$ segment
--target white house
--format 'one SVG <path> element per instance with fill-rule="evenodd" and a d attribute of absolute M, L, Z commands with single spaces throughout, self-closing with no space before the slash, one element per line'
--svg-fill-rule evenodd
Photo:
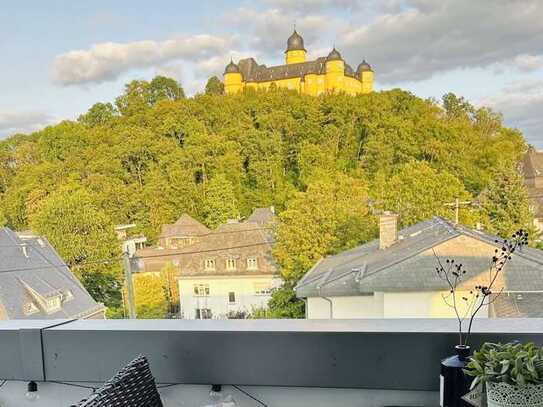
<path fill-rule="evenodd" d="M 349 318 L 407 318 L 411 317 L 434 318 L 454 317 L 453 310 L 442 300 L 449 292 L 448 284 L 437 275 L 435 254 L 442 258 L 453 258 L 464 265 L 468 272 L 461 288 L 467 293 L 474 285 L 487 283 L 489 260 L 498 246 L 495 238 L 480 231 L 457 225 L 438 217 L 397 231 L 397 215 L 383 214 L 380 220 L 380 238 L 336 255 L 324 258 L 313 267 L 296 286 L 297 296 L 306 300 L 306 317 L 310 319 Z M 543 317 L 543 251 L 526 247 L 520 252 L 516 252 L 502 274 L 498 284 L 503 293 L 488 307 L 482 310 L 479 317 Z"/>

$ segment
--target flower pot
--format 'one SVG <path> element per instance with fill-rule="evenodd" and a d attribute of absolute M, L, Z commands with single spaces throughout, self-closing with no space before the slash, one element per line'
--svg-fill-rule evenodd
<path fill-rule="evenodd" d="M 543 384 L 537 385 L 530 384 L 523 386 L 516 386 L 501 382 L 496 383 L 490 382 L 486 382 L 487 396 L 487 403 L 488 407 L 543 407 Z"/>
<path fill-rule="evenodd" d="M 463 370 L 469 361 L 470 347 L 468 346 L 457 345 L 455 348 L 456 354 L 441 361 L 440 390 L 440 407 L 469 407 L 470 405 L 462 398 L 469 390 L 472 379 L 464 374 Z"/>

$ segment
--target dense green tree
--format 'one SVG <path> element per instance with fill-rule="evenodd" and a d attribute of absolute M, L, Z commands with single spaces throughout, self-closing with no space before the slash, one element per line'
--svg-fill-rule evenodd
<path fill-rule="evenodd" d="M 207 185 L 203 202 L 203 215 L 207 226 L 214 228 L 221 224 L 225 223 L 229 219 L 235 219 L 239 217 L 239 212 L 237 208 L 237 203 L 232 184 L 224 175 L 217 175 L 209 181 Z"/>
<path fill-rule="evenodd" d="M 217 76 L 213 76 L 208 79 L 205 89 L 205 94 L 210 95 L 223 95 L 224 93 L 224 84 Z"/>
<path fill-rule="evenodd" d="M 153 106 L 158 102 L 163 100 L 170 101 L 176 101 L 184 98 L 185 96 L 183 89 L 179 83 L 173 79 L 162 76 L 157 76 L 150 82 L 143 80 L 136 80 L 132 81 L 125 86 L 124 93 L 116 99 L 115 103 L 118 110 L 124 115 L 130 116 L 138 113 L 142 113 L 148 108 Z"/>
<path fill-rule="evenodd" d="M 134 278 L 134 295 L 136 306 L 136 314 L 138 319 L 161 319 L 166 317 L 169 308 L 163 280 L 160 276 L 150 275 L 139 275 Z M 124 305 L 127 309 L 127 304 Z"/>
<path fill-rule="evenodd" d="M 118 113 L 114 106 L 110 103 L 95 103 L 88 111 L 88 112 L 79 116 L 78 121 L 84 125 L 88 127 L 92 127 L 105 124 L 109 122 L 118 115 Z"/>
<path fill-rule="evenodd" d="M 282 269 L 283 278 L 290 282 L 296 282 L 318 260 L 325 255 L 334 253 L 354 246 L 365 241 L 374 235 L 374 221 L 369 214 L 367 187 L 364 182 L 345 175 L 338 174 L 334 177 L 326 178 L 310 184 L 306 192 L 297 195 L 280 215 L 280 221 L 277 231 L 277 243 L 274 249 L 274 254 Z"/>
<path fill-rule="evenodd" d="M 281 287 L 273 291 L 272 296 L 268 304 L 268 308 L 264 314 L 264 318 L 289 318 L 293 319 L 305 317 L 305 306 L 304 302 L 297 298 L 292 283 L 286 283 Z"/>
<path fill-rule="evenodd" d="M 483 217 L 483 222 L 486 228 L 497 235 L 503 238 L 508 238 L 519 229 L 523 229 L 529 231 L 532 238 L 534 237 L 533 214 L 530 208 L 530 204 L 526 188 L 521 175 L 518 170 L 510 168 L 498 168 L 494 176 L 487 189 L 481 194 L 480 199 L 481 210 Z"/>
<path fill-rule="evenodd" d="M 451 203 L 458 199 L 465 201 L 471 198 L 470 194 L 465 190 L 461 181 L 446 171 L 439 172 L 424 162 L 418 162 L 414 161 L 398 167 L 394 174 L 388 179 L 378 178 L 374 179 L 374 195 L 376 199 L 376 206 L 383 210 L 392 211 L 400 215 L 400 220 L 403 225 L 410 225 L 438 215 L 454 220 L 454 213 L 452 207 L 445 205 Z M 473 219 L 469 217 L 467 211 L 462 211 L 464 223 L 473 224 Z"/>
<path fill-rule="evenodd" d="M 121 273 L 118 260 L 120 256 L 120 248 L 114 233 L 114 226 L 106 214 L 96 207 L 90 194 L 82 189 L 63 188 L 55 192 L 43 200 L 29 221 L 33 230 L 47 238 L 67 264 L 76 273 L 92 296 L 98 301 L 102 302 L 109 306 L 116 307 L 120 304 Z"/>

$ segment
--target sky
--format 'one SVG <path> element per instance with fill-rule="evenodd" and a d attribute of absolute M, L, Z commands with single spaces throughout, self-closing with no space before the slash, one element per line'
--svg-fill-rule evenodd
<path fill-rule="evenodd" d="M 95 0 L 89 2 L 62 0 L 3 0 L 0 16 L 0 138 L 19 132 L 30 132 L 65 119 L 74 119 L 97 102 L 112 102 L 122 92 L 124 84 L 134 79 L 150 79 L 159 73 L 178 79 L 188 95 L 203 91 L 207 77 L 221 75 L 228 60 L 251 56 L 268 66 L 283 63 L 286 41 L 295 26 L 304 39 L 310 58 L 325 56 L 334 44 L 347 62 L 356 67 L 365 58 L 375 70 L 377 91 L 401 87 L 421 97 L 440 99 L 447 91 L 463 96 L 477 106 L 488 106 L 503 114 L 506 125 L 520 129 L 531 144 L 543 150 L 543 0 L 222 0 L 185 1 Z"/>

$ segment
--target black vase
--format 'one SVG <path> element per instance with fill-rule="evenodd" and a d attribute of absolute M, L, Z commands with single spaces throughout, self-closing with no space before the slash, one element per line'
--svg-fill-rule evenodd
<path fill-rule="evenodd" d="M 470 346 L 460 345 L 455 346 L 456 354 L 441 361 L 440 392 L 440 407 L 470 407 L 470 404 L 462 400 L 462 396 L 468 393 L 471 385 L 472 378 L 464 374 L 463 370 L 469 362 L 470 350 Z"/>

